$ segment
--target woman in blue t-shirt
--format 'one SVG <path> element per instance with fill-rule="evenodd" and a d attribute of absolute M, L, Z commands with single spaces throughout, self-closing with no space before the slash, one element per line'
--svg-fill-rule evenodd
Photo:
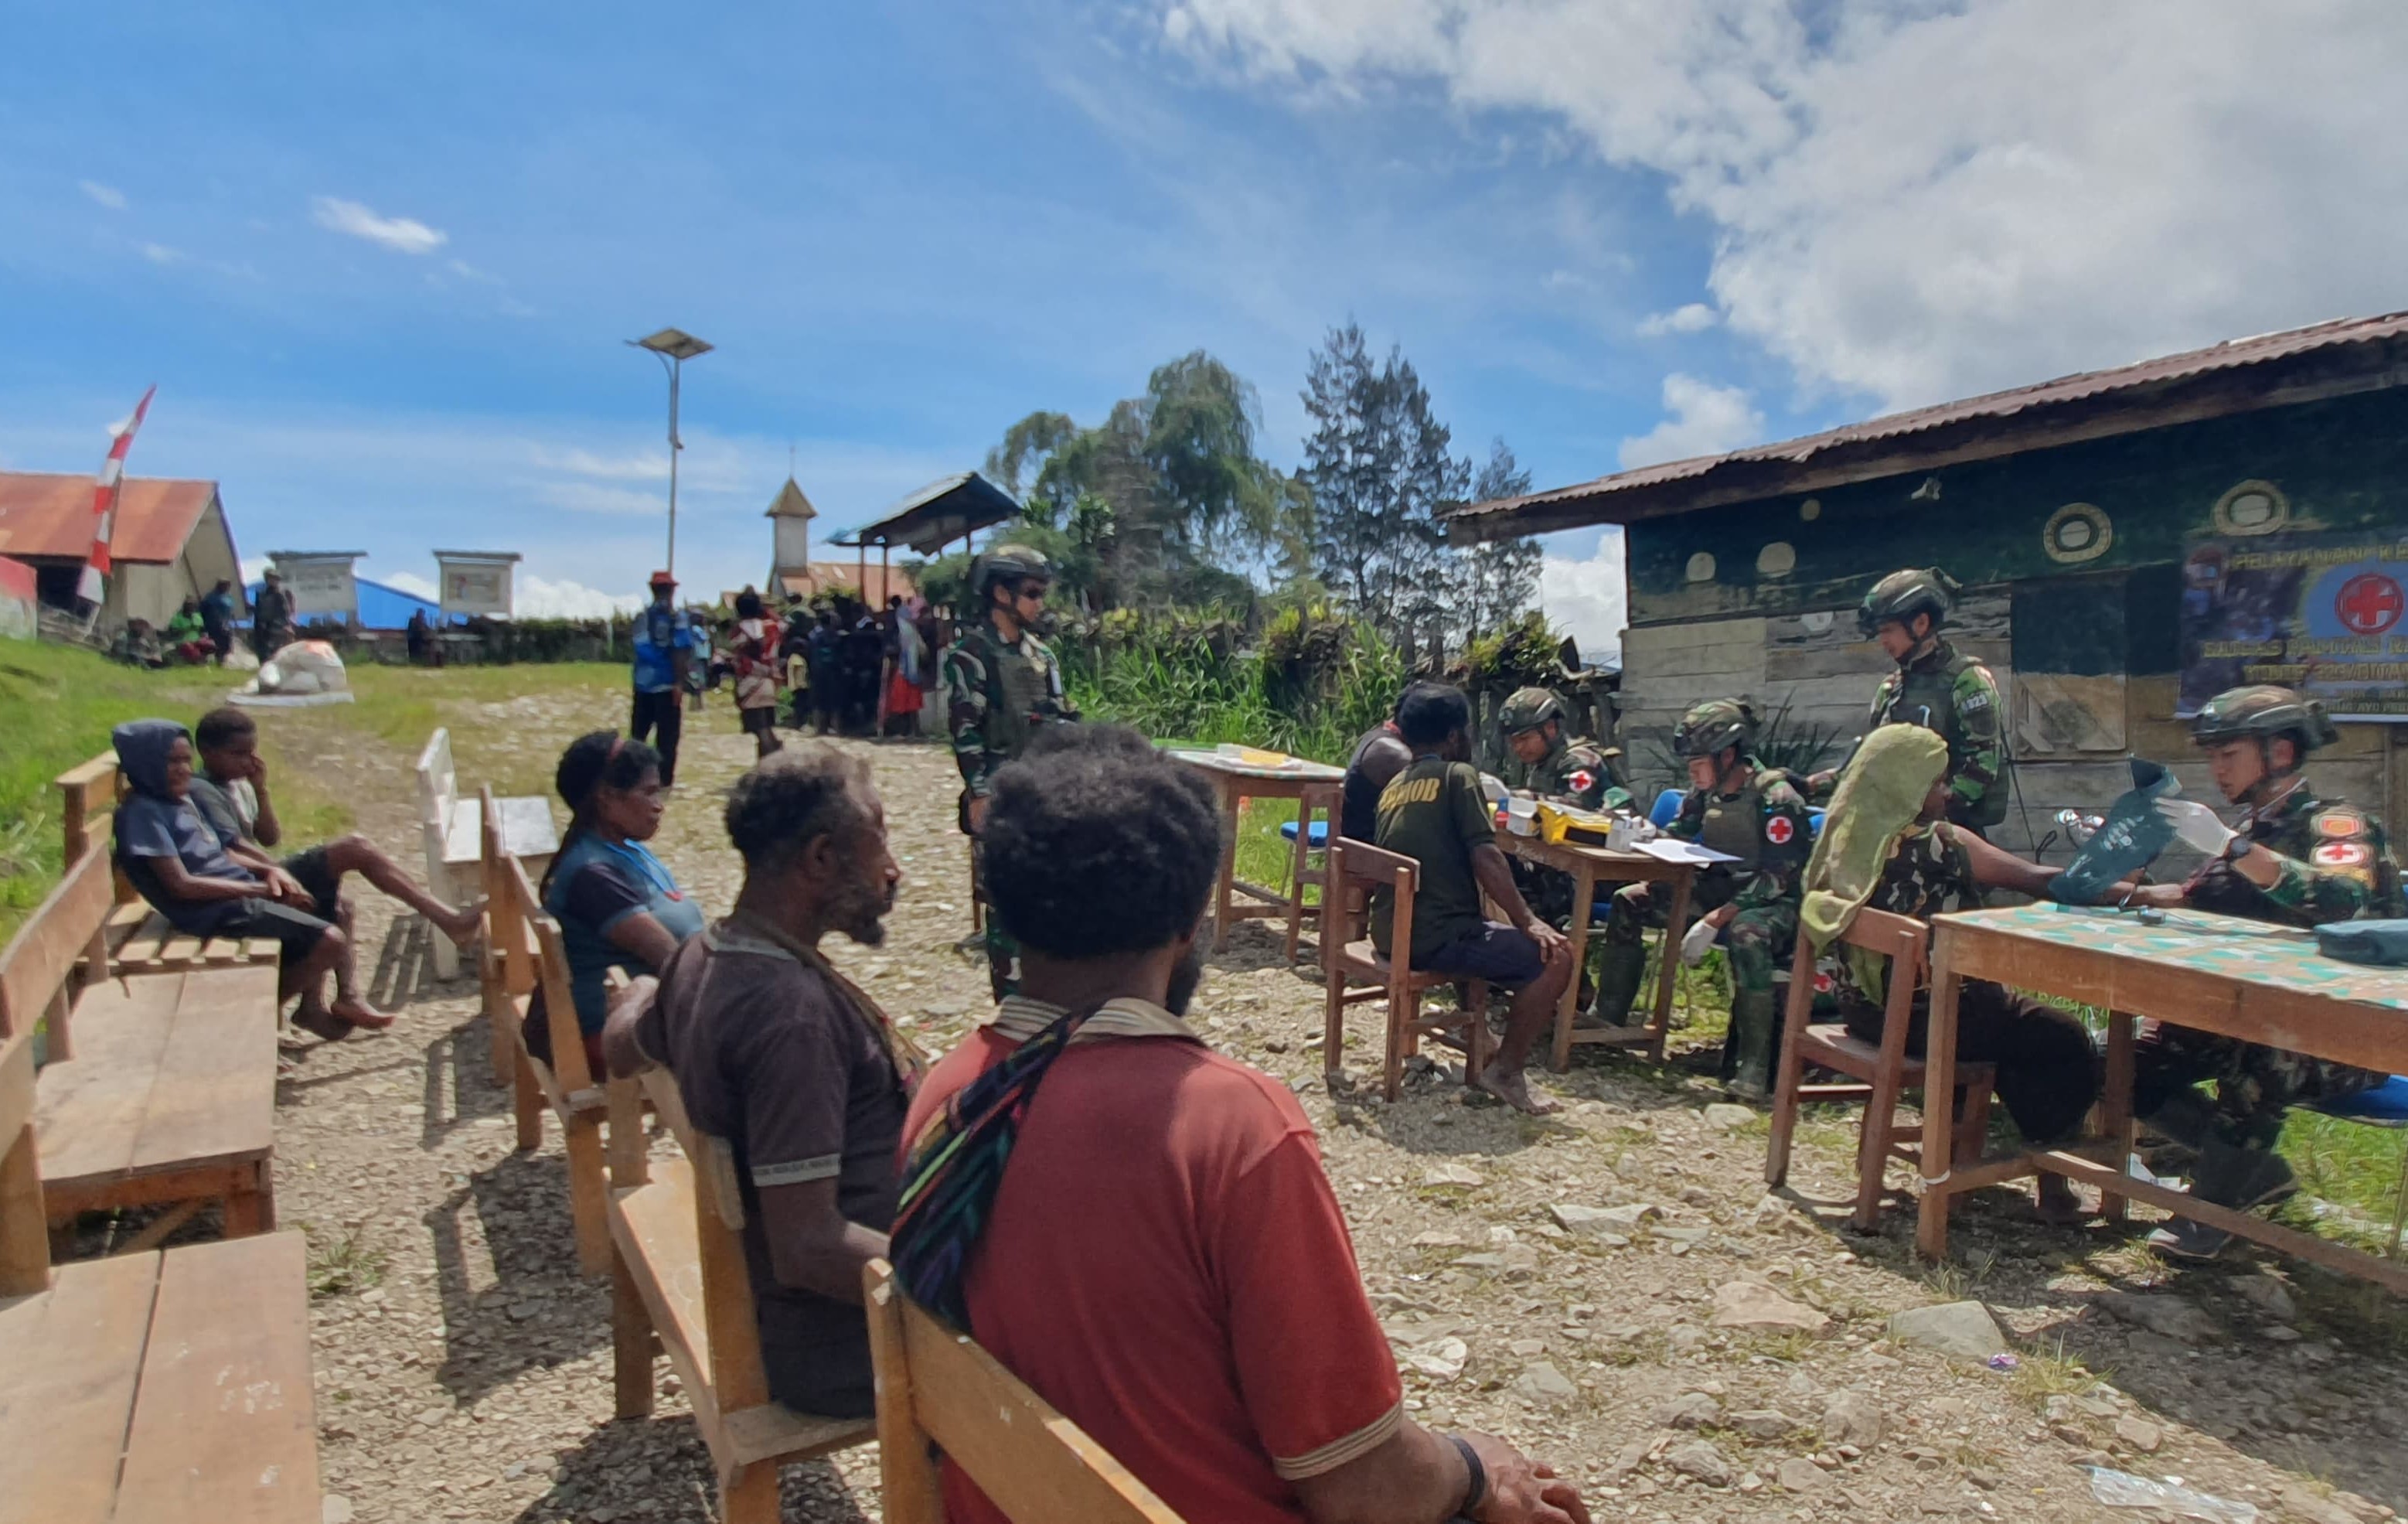
<path fill-rule="evenodd" d="M 658 830 L 664 809 L 660 755 L 652 747 L 603 729 L 580 737 L 565 751 L 555 772 L 555 787 L 571 811 L 571 821 L 540 888 L 544 909 L 561 927 L 579 1026 L 585 1042 L 591 1074 L 604 1073 L 598 1041 L 607 1012 L 605 975 L 615 966 L 636 974 L 657 973 L 681 942 L 704 928 L 703 913 L 678 887 L 668 870 L 643 844 Z M 526 1017 L 525 1037 L 530 1053 L 551 1063 L 550 1035 L 539 993 Z"/>

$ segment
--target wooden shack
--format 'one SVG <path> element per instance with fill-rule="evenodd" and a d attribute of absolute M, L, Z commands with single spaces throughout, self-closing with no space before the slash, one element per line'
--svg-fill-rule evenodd
<path fill-rule="evenodd" d="M 1883 418 L 1779 444 L 1650 467 L 1459 511 L 1454 532 L 1467 540 L 1613 524 L 1626 533 L 1629 628 L 1623 640 L 1622 733 L 1635 763 L 1663 782 L 1662 740 L 1688 703 L 1729 693 L 1853 741 L 1888 660 L 1856 629 L 1854 609 L 1873 579 L 1900 567 L 1941 565 L 1966 585 L 1951 638 L 1992 667 L 2002 691 L 2017 780 L 2001 841 L 2028 849 L 2063 807 L 2098 808 L 2128 784 L 2127 753 L 2177 762 L 2186 793 L 2218 802 L 2180 719 L 2215 690 L 2243 682 L 2287 682 L 2322 696 L 2344 722 L 2342 742 L 2317 755 L 2312 783 L 2401 820 L 2408 788 L 2408 625 L 2401 620 L 2408 565 L 2408 313 L 2321 324 Z"/>

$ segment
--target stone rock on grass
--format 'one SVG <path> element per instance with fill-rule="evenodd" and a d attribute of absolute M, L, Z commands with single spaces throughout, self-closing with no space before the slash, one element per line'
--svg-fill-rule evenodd
<path fill-rule="evenodd" d="M 2283 1487 L 2280 1492 L 2285 1517 L 2300 1520 L 2306 1524 L 2362 1524 L 2356 1514 L 2334 1501 L 2317 1494 L 2303 1485 L 2289 1484 Z"/>
<path fill-rule="evenodd" d="M 1775 1474 L 1775 1480 L 1783 1489 L 1793 1492 L 1806 1492 L 1817 1489 L 1827 1483 L 1826 1473 L 1805 1459 L 1793 1457 L 1782 1461 Z"/>
<path fill-rule="evenodd" d="M 1835 1391 L 1826 1399 L 1821 1418 L 1822 1434 L 1828 1445 L 1846 1444 L 1868 1449 L 1879 1444 L 1887 1426 L 1885 1413 L 1870 1395 L 1854 1387 Z"/>
<path fill-rule="evenodd" d="M 2108 1291 L 2098 1298 L 2100 1304 L 2114 1316 L 2160 1336 L 2190 1345 L 2216 1342 L 2222 1331 L 2214 1319 L 2191 1303 L 2174 1295 Z"/>
<path fill-rule="evenodd" d="M 1716 1398 L 1702 1392 L 1685 1392 L 1658 1406 L 1653 1415 L 1655 1423 L 1660 1428 L 1693 1429 L 1716 1425 L 1722 1420 L 1723 1410 Z"/>
<path fill-rule="evenodd" d="M 1702 1116 L 1706 1125 L 1719 1131 L 1728 1131 L 1749 1125 L 1757 1119 L 1759 1114 L 1746 1106 L 1732 1103 L 1719 1102 L 1704 1106 Z"/>
<path fill-rule="evenodd" d="M 1799 1427 L 1797 1421 L 1785 1413 L 1770 1409 L 1756 1409 L 1732 1413 L 1725 1421 L 1727 1427 L 1752 1439 L 1766 1442 L 1777 1441 L 1785 1438 Z"/>
<path fill-rule="evenodd" d="M 1548 1209 L 1556 1225 L 1571 1233 L 1598 1240 L 1612 1246 L 1620 1246 L 1628 1243 L 1627 1237 L 1617 1229 L 1630 1225 L 1613 1215 L 1613 1209 L 1597 1208 L 1572 1203 L 1556 1203 Z"/>
<path fill-rule="evenodd" d="M 2229 1284 L 2231 1289 L 2276 1321 L 2287 1324 L 2297 1316 L 2296 1303 L 2288 1288 L 2281 1279 L 2272 1274 L 2260 1273 L 2234 1278 Z"/>
<path fill-rule="evenodd" d="M 1815 1308 L 1792 1301 L 1760 1283 L 1735 1280 L 1719 1287 L 1714 1294 L 1715 1309 L 1710 1321 L 1713 1327 L 1776 1331 L 1799 1331 L 1819 1336 L 1829 1330 L 1829 1318 Z"/>
<path fill-rule="evenodd" d="M 1661 1219 L 1663 1213 L 1659 1207 L 1647 1203 L 1627 1203 L 1599 1209 L 1595 1221 L 1606 1227 L 1618 1230 L 1632 1230 L 1647 1219 Z"/>
<path fill-rule="evenodd" d="M 1892 1316 L 1886 1328 L 1891 1337 L 1960 1359 L 1985 1361 L 2006 1346 L 2004 1337 L 1984 1305 L 1973 1300 L 1906 1310 Z"/>
<path fill-rule="evenodd" d="M 1447 1163 L 1433 1168 L 1425 1174 L 1422 1184 L 1426 1187 L 1448 1186 L 1477 1188 L 1485 1184 L 1485 1177 L 1479 1172 L 1462 1164 Z"/>
<path fill-rule="evenodd" d="M 2163 1444 L 2164 1432 L 2158 1425 L 2134 1416 L 2127 1415 L 2116 1418 L 2114 1428 L 2116 1438 L 2130 1448 L 2144 1454 L 2154 1454 Z"/>
<path fill-rule="evenodd" d="M 1551 1362 L 1541 1360 L 1528 1365 L 1512 1384 L 1512 1389 L 1516 1395 L 1535 1403 L 1550 1405 L 1570 1400 L 1578 1395 L 1578 1388 Z"/>
<path fill-rule="evenodd" d="M 1731 1463 L 1713 1444 L 1702 1440 L 1695 1440 L 1675 1447 L 1665 1454 L 1665 1460 L 1675 1472 L 1687 1475 L 1708 1487 L 1720 1488 L 1729 1486 L 1736 1474 Z"/>

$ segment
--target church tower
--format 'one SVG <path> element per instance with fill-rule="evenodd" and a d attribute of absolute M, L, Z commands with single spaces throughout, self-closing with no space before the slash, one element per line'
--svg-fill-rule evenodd
<path fill-rule="evenodd" d="M 778 593 L 808 591 L 810 584 L 810 523 L 818 514 L 791 474 L 764 515 L 773 521 L 773 556 L 771 571 L 764 589 Z"/>

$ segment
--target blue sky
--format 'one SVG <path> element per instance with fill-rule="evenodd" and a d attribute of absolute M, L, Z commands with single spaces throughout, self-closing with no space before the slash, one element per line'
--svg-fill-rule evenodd
<path fill-rule="evenodd" d="M 2171 11 L 2005 1 L 1970 16 L 1941 5 L 1656 7 L 1608 0 L 1157 0 L 1152 3 L 657 7 L 594 4 L 299 9 L 228 4 L 16 7 L 0 66 L 1 464 L 82 472 L 147 383 L 161 392 L 130 468 L 221 481 L 242 551 L 365 546 L 367 576 L 428 576 L 435 545 L 519 550 L 548 597 L 630 593 L 660 558 L 664 385 L 656 366 L 619 341 L 674 323 L 720 346 L 687 368 L 679 565 L 693 584 L 755 579 L 788 454 L 832 531 L 979 457 L 1013 418 L 1043 406 L 1092 423 L 1166 358 L 1205 347 L 1260 387 L 1266 454 L 1294 464 L 1304 360 L 1327 325 L 1353 318 L 1414 360 L 1466 453 L 1503 436 L 1544 485 L 2245 332 L 2393 306 L 2408 159 L 2379 105 L 2403 57 L 2396 7 L 2302 0 L 2326 25 L 2278 26 L 2242 13 L 2153 32 Z M 1593 531 L 1551 543 L 1550 606 L 1595 640 L 1618 614 L 1618 561 Z"/>

